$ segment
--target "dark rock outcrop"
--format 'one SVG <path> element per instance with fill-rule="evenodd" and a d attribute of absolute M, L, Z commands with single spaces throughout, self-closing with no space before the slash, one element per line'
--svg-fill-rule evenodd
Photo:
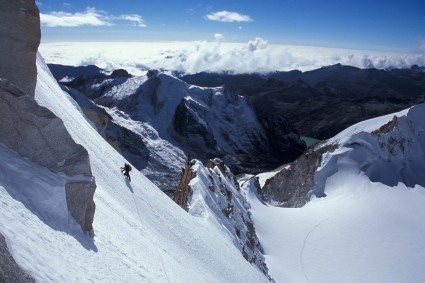
<path fill-rule="evenodd" d="M 189 185 L 190 181 L 194 178 L 196 177 L 196 173 L 192 170 L 191 165 L 191 160 L 189 156 L 188 156 L 186 160 L 185 167 L 181 169 L 183 170 L 182 171 L 179 183 L 176 190 L 175 191 L 173 197 L 174 202 L 175 202 L 181 207 L 187 211 L 188 210 L 187 203 L 189 197 L 192 191 L 190 186 Z"/>
<path fill-rule="evenodd" d="M 94 192 L 95 194 L 96 184 L 93 182 L 68 182 L 65 187 L 66 197 L 68 209 L 70 213 L 73 217 L 81 226 L 84 231 L 91 231 L 92 234 L 93 227 L 92 224 L 94 219 L 95 209 L 95 204 L 93 200 Z"/>
<path fill-rule="evenodd" d="M 316 172 L 321 163 L 323 153 L 334 150 L 333 146 L 322 146 L 319 144 L 305 151 L 299 158 L 285 166 L 281 171 L 266 181 L 263 187 L 258 190 L 263 200 L 274 205 L 284 207 L 301 207 L 305 205 L 308 200 L 307 198 L 308 192 L 312 189 Z"/>
<path fill-rule="evenodd" d="M 33 278 L 18 266 L 10 253 L 4 236 L 0 232 L 0 282 L 4 282 L 35 283 L 35 279 Z"/>

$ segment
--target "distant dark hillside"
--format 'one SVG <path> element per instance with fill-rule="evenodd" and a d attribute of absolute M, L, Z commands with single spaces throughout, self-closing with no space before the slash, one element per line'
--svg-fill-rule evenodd
<path fill-rule="evenodd" d="M 376 69 L 362 69 L 338 64 L 307 72 L 295 71 L 270 73 L 266 75 L 254 74 L 234 75 L 230 74 L 204 73 L 182 76 L 181 79 L 195 85 L 211 87 L 221 85 L 246 97 L 259 117 L 271 114 L 286 117 L 301 135 L 322 139 L 330 138 L 342 130 L 360 121 L 398 111 L 419 103 L 425 102 L 425 68 L 414 66 L 409 69 L 380 70 Z"/>
<path fill-rule="evenodd" d="M 75 67 L 73 66 L 69 66 L 57 64 L 48 64 L 49 69 L 51 70 L 52 74 L 56 80 L 61 81 L 59 80 L 65 79 L 70 80 L 79 77 L 90 77 L 103 74 L 103 69 L 100 68 L 94 65 L 82 66 Z"/>

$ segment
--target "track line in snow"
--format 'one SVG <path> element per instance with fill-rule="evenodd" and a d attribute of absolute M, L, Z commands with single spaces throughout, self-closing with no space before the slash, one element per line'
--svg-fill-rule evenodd
<path fill-rule="evenodd" d="M 302 248 L 300 254 L 300 262 L 305 279 L 306 277 L 307 282 L 311 282 L 310 281 L 305 271 L 305 269 L 303 261 L 303 256 L 305 247 L 308 239 L 313 232 L 320 226 L 330 218 L 327 218 L 321 221 L 312 228 L 306 236 L 304 240 Z"/>

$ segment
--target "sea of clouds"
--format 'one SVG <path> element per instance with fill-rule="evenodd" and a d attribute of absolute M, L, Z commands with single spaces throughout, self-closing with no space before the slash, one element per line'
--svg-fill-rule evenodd
<path fill-rule="evenodd" d="M 40 46 L 40 51 L 47 63 L 51 63 L 75 66 L 95 65 L 109 71 L 122 68 L 135 75 L 145 74 L 147 69 L 157 69 L 187 73 L 195 73 L 203 71 L 214 72 L 227 71 L 237 73 L 244 73 L 298 70 L 306 71 L 338 63 L 363 68 L 376 68 L 380 69 L 395 68 L 408 68 L 413 65 L 425 66 L 425 53 L 404 53 L 341 49 L 320 47 L 269 44 L 265 39 L 257 38 L 246 43 L 229 43 L 218 40 L 214 42 L 203 41 L 189 42 L 43 42 Z"/>

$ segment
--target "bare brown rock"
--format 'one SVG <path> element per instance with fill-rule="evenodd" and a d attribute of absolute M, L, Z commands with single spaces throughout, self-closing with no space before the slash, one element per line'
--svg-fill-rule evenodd
<path fill-rule="evenodd" d="M 173 199 L 178 205 L 187 211 L 188 209 L 187 204 L 188 198 L 191 193 L 191 188 L 189 184 L 192 179 L 196 177 L 196 173 L 191 169 L 191 161 L 190 156 L 188 156 L 184 168 L 182 168 L 182 172 L 179 184 L 175 192 L 174 191 Z"/>

